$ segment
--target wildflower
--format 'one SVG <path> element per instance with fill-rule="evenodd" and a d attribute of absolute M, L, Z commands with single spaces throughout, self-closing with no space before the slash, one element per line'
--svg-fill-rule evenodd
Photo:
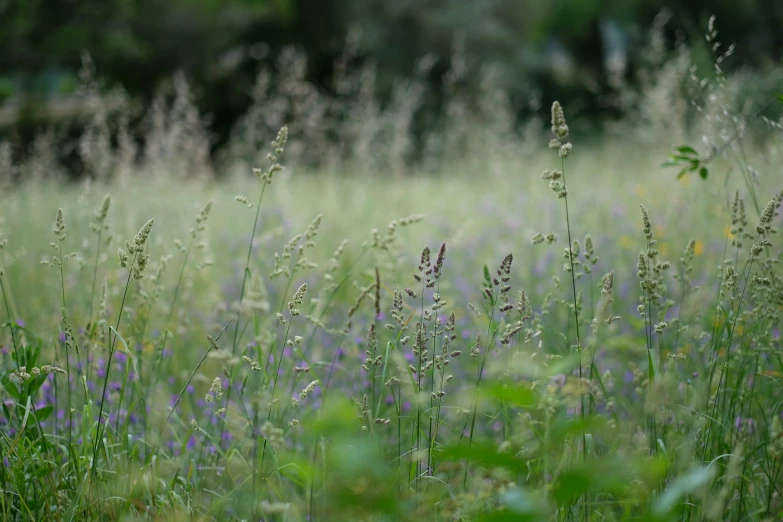
<path fill-rule="evenodd" d="M 21 384 L 33 377 L 27 372 L 26 366 L 22 366 L 17 370 L 16 370 L 10 374 L 9 379 L 12 382 L 19 384 Z"/>

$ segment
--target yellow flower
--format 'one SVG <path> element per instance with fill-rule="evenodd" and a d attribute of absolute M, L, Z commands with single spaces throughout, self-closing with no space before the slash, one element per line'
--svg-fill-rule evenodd
<path fill-rule="evenodd" d="M 703 254 L 704 250 L 704 245 L 702 241 L 700 241 L 696 240 L 694 247 L 694 255 L 699 256 Z"/>

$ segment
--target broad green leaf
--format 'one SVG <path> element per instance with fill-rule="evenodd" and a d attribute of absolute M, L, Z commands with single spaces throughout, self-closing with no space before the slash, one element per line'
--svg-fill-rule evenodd
<path fill-rule="evenodd" d="M 510 489 L 501 495 L 500 501 L 505 508 L 508 514 L 514 514 L 514 520 L 539 520 L 544 519 L 543 512 L 540 506 L 526 489 L 518 486 Z M 506 513 L 497 513 L 501 515 Z"/>
<path fill-rule="evenodd" d="M 479 519 L 480 522 L 536 522 L 542 520 L 546 520 L 546 518 L 539 513 L 514 513 L 507 511 L 500 511 L 491 513 L 484 516 Z"/>
<path fill-rule="evenodd" d="M 496 450 L 476 445 L 468 446 L 466 443 L 461 446 L 454 446 L 444 449 L 440 457 L 441 459 L 446 458 L 463 459 L 483 467 L 492 468 L 503 468 L 522 473 L 527 473 L 528 469 L 526 461 L 516 458 L 509 454 L 497 452 Z"/>
<path fill-rule="evenodd" d="M 41 421 L 42 421 L 49 417 L 53 411 L 53 406 L 48 406 L 41 408 L 36 411 L 36 416 L 40 422 Z"/>
<path fill-rule="evenodd" d="M 486 388 L 485 393 L 494 398 L 502 401 L 511 405 L 525 407 L 534 407 L 538 402 L 538 395 L 526 385 L 516 384 L 497 384 Z"/>
<path fill-rule="evenodd" d="M 714 474 L 712 468 L 708 467 L 700 467 L 689 471 L 684 475 L 674 479 L 659 498 L 655 502 L 653 508 L 653 514 L 659 517 L 666 515 L 677 505 L 681 503 L 689 494 L 709 483 Z"/>
<path fill-rule="evenodd" d="M 603 430 L 606 425 L 606 419 L 597 415 L 593 415 L 583 418 L 579 417 L 575 418 L 561 419 L 554 422 L 550 428 L 550 438 L 554 441 L 560 441 L 564 438 L 577 435 L 581 436 L 582 433 L 595 433 Z"/>
<path fill-rule="evenodd" d="M 20 400 L 20 393 L 17 386 L 12 382 L 10 380 L 7 376 L 3 376 L 0 380 L 0 383 L 9 395 L 15 399 Z"/>
<path fill-rule="evenodd" d="M 706 180 L 708 176 L 708 170 L 706 167 L 702 167 L 700 170 L 699 174 L 701 178 Z"/>
<path fill-rule="evenodd" d="M 594 482 L 593 478 L 593 474 L 586 469 L 575 469 L 563 472 L 558 478 L 554 487 L 553 495 L 556 502 L 561 505 L 574 500 L 580 497 L 590 490 Z"/>

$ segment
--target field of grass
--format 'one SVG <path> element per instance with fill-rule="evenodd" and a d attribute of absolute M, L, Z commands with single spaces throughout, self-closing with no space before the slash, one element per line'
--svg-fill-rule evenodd
<path fill-rule="evenodd" d="M 781 146 L 774 123 L 759 137 L 720 135 L 726 146 L 713 158 L 698 156 L 709 176 L 661 168 L 669 147 L 629 133 L 581 141 L 568 133 L 554 108 L 554 145 L 543 133 L 452 162 L 442 160 L 436 172 L 396 175 L 354 167 L 330 172 L 287 166 L 286 133 L 281 131 L 258 171 L 215 181 L 138 172 L 118 180 L 68 184 L 38 179 L 7 189 L 0 200 L 2 355 L 0 430 L 0 519 L 9 520 L 520 521 L 524 520 L 771 521 L 783 518 L 783 363 L 779 330 L 783 324 L 783 276 L 780 265 Z M 698 152 L 680 149 L 686 163 Z"/>

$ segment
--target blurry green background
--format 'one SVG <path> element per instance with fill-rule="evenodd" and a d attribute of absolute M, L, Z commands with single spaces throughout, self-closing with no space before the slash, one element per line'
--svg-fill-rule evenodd
<path fill-rule="evenodd" d="M 714 56 L 704 37 L 710 16 L 717 16 L 723 49 L 733 42 L 740 58 L 723 64 L 728 69 L 774 70 L 783 48 L 783 3 L 776 0 L 548 0 L 0 0 L 0 141 L 10 142 L 15 158 L 25 159 L 35 138 L 43 129 L 57 126 L 60 143 L 79 134 L 90 113 L 90 104 L 80 103 L 82 52 L 88 51 L 100 83 L 94 87 L 105 93 L 120 86 L 135 108 L 132 128 L 143 134 L 143 116 L 161 86 L 180 70 L 191 85 L 195 103 L 209 128 L 209 148 L 213 157 L 225 146 L 236 123 L 252 104 L 253 85 L 260 68 L 277 69 L 282 50 L 293 47 L 307 57 L 306 78 L 325 93 L 336 90 L 335 67 L 347 46 L 355 47 L 346 66 L 355 69 L 372 64 L 375 76 L 373 90 L 381 105 L 389 100 L 399 79 L 415 76 L 417 68 L 428 88 L 411 126 L 416 136 L 436 125 L 450 85 L 445 73 L 453 69 L 449 59 L 456 41 L 464 48 L 465 67 L 471 72 L 457 79 L 462 93 L 470 101 L 481 87 L 481 76 L 492 66 L 492 84 L 506 92 L 518 123 L 556 98 L 564 102 L 571 116 L 599 122 L 617 118 L 635 107 L 622 103 L 620 92 L 640 83 L 638 71 L 649 65 L 649 32 L 658 19 L 666 22 L 659 45 L 668 53 L 684 43 L 691 51 L 691 60 L 709 72 Z"/>

